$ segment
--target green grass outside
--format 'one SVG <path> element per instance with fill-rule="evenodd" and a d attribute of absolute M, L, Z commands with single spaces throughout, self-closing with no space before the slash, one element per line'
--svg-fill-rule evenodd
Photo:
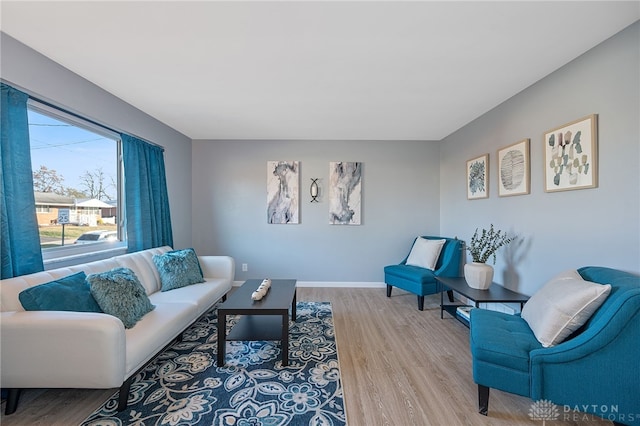
<path fill-rule="evenodd" d="M 89 226 L 65 225 L 64 227 L 65 245 L 72 243 L 81 235 L 86 232 L 101 230 L 117 230 L 117 226 L 113 224 L 104 224 L 93 227 Z M 51 226 L 44 226 L 39 228 L 39 234 L 42 242 L 43 236 L 46 240 L 55 239 L 59 241 L 54 242 L 47 241 L 41 243 L 41 247 L 44 248 L 59 247 L 62 239 L 62 225 L 53 225 Z"/>
<path fill-rule="evenodd" d="M 65 238 L 77 238 L 82 234 L 86 232 L 101 230 L 117 230 L 116 225 L 108 224 L 104 224 L 94 227 L 88 226 L 66 225 L 64 227 L 65 234 Z M 54 225 L 52 226 L 47 226 L 39 228 L 39 232 L 40 236 L 53 237 L 61 238 L 62 234 L 62 225 Z"/>

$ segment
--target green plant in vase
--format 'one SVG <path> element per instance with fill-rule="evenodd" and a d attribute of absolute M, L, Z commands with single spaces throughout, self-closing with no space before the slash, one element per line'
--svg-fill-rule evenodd
<path fill-rule="evenodd" d="M 497 250 L 513 241 L 513 238 L 508 237 L 507 233 L 503 231 L 495 229 L 492 223 L 489 229 L 476 229 L 466 249 L 470 253 L 473 263 L 464 265 L 465 278 L 469 286 L 473 288 L 485 290 L 491 285 L 493 277 L 493 266 L 485 264 L 491 256 L 495 265 Z"/>
<path fill-rule="evenodd" d="M 470 244 L 465 248 L 469 251 L 474 262 L 482 263 L 486 263 L 489 257 L 493 257 L 493 265 L 496 261 L 496 251 L 500 248 L 510 243 L 514 239 L 508 237 L 506 233 L 500 230 L 496 231 L 492 223 L 489 230 L 483 228 L 480 234 L 478 234 L 479 231 L 477 227 L 471 239 Z"/>

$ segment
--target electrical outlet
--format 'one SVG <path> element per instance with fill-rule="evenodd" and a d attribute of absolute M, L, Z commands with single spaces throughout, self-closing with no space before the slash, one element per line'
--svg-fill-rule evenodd
<path fill-rule="evenodd" d="M 248 265 L 247 263 L 243 263 L 242 266 L 242 270 L 243 272 L 247 272 L 248 270 Z"/>

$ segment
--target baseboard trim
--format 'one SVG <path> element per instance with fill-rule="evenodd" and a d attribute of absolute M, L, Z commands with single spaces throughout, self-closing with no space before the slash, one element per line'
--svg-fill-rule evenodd
<path fill-rule="evenodd" d="M 311 287 L 334 288 L 385 288 L 386 284 L 383 282 L 339 282 L 303 281 L 297 281 L 297 287 Z M 245 281 L 234 281 L 232 286 L 236 287 L 241 286 Z"/>

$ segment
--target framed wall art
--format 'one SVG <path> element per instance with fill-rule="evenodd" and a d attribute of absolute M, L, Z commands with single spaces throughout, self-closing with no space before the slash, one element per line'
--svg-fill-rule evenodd
<path fill-rule="evenodd" d="M 489 197 L 489 183 L 488 179 L 489 167 L 489 153 L 467 161 L 466 167 L 467 181 L 467 199 L 480 199 Z"/>
<path fill-rule="evenodd" d="M 330 162 L 329 183 L 329 220 L 330 224 L 346 225 L 360 225 L 362 216 L 362 169 L 363 163 L 359 162 Z"/>
<path fill-rule="evenodd" d="M 269 224 L 299 224 L 299 161 L 267 161 L 267 220 Z"/>
<path fill-rule="evenodd" d="M 506 196 L 530 194 L 530 139 L 525 139 L 498 150 L 498 195 L 502 197 Z"/>
<path fill-rule="evenodd" d="M 597 115 L 593 114 L 550 130 L 544 133 L 544 161 L 545 191 L 550 192 L 579 189 L 593 188 L 598 186 L 597 163 Z"/>

